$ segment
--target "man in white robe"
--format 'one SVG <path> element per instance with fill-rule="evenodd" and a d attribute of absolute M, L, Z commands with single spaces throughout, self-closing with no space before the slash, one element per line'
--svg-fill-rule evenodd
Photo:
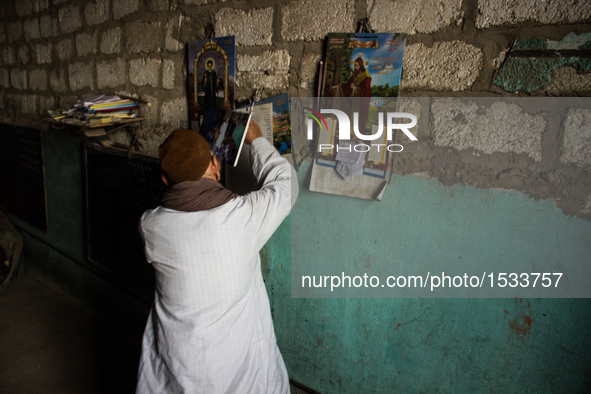
<path fill-rule="evenodd" d="M 283 360 L 276 343 L 269 302 L 261 272 L 259 252 L 290 211 L 298 192 L 295 172 L 291 166 L 262 135 L 256 123 L 252 122 L 244 141 L 249 142 L 253 172 L 261 189 L 239 197 L 218 184 L 220 165 L 210 151 L 207 142 L 197 132 L 178 130 L 172 133 L 160 150 L 163 178 L 170 187 L 159 208 L 145 212 L 140 221 L 140 231 L 144 239 L 146 257 L 156 270 L 156 289 L 154 303 L 144 332 L 136 393 L 241 393 L 289 393 L 289 380 Z"/>

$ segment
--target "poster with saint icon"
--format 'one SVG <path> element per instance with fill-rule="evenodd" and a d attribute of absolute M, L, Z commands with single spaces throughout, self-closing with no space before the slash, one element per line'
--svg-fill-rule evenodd
<path fill-rule="evenodd" d="M 189 42 L 188 47 L 188 99 L 190 123 L 190 129 L 199 130 L 200 119 L 208 113 L 211 108 L 228 110 L 233 109 L 235 90 L 236 56 L 236 43 L 235 36 L 228 36 Z"/>

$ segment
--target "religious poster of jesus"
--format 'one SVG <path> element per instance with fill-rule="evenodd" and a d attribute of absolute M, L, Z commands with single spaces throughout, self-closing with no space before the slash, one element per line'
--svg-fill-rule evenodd
<path fill-rule="evenodd" d="M 396 111 L 402 72 L 402 67 L 406 36 L 402 33 L 329 33 L 328 37 L 326 58 L 323 79 L 321 87 L 322 107 L 340 109 L 349 115 L 352 121 L 351 126 L 356 128 L 362 134 L 374 134 L 379 127 L 378 113 L 384 113 Z M 365 175 L 386 177 L 390 154 L 385 150 L 378 152 L 368 152 L 363 164 Z M 324 142 L 336 146 L 339 144 L 337 135 L 327 130 L 321 130 L 321 136 Z M 316 156 L 324 160 L 328 160 L 336 167 L 335 151 L 316 152 Z M 384 139 L 376 142 L 388 146 L 394 142 L 386 139 L 387 134 L 383 133 Z M 333 117 L 327 115 L 327 122 Z"/>
<path fill-rule="evenodd" d="M 319 115 L 322 109 L 333 109 L 323 113 L 323 125 L 319 123 L 316 140 L 317 145 L 310 183 L 310 191 L 344 195 L 359 198 L 379 200 L 390 179 L 392 171 L 392 154 L 400 151 L 394 141 L 393 134 L 384 132 L 384 120 L 388 113 L 397 112 L 397 104 L 402 73 L 402 68 L 406 37 L 404 33 L 330 33 L 327 37 L 327 49 L 323 76 L 319 94 L 323 98 L 319 101 L 316 115 L 312 108 L 306 108 L 310 116 Z M 350 139 L 339 140 L 341 119 L 336 116 L 335 110 L 341 111 L 349 118 Z M 361 144 L 369 149 L 361 150 L 352 147 Z M 365 145 L 370 139 L 371 145 Z"/>
<path fill-rule="evenodd" d="M 327 52 L 321 92 L 321 97 L 357 98 L 366 100 L 356 100 L 356 102 L 365 103 L 360 110 L 359 120 L 360 130 L 370 132 L 372 128 L 371 114 L 377 111 L 370 108 L 382 105 L 395 106 L 400 84 L 406 35 L 402 33 L 328 33 L 328 39 Z"/>
<path fill-rule="evenodd" d="M 235 90 L 235 71 L 236 45 L 234 36 L 228 36 L 190 42 L 188 44 L 188 93 L 190 125 L 191 129 L 198 130 L 200 119 L 207 114 L 210 109 L 217 108 L 226 110 L 233 109 Z"/>

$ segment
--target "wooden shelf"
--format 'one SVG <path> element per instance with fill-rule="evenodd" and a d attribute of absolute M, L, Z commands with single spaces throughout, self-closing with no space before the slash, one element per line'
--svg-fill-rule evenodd
<path fill-rule="evenodd" d="M 44 118 L 44 121 L 48 122 L 48 123 L 64 125 L 82 128 L 82 129 L 87 128 L 107 127 L 111 126 L 115 126 L 128 123 L 132 123 L 140 121 L 145 120 L 145 118 L 140 118 L 124 119 L 118 122 L 114 122 L 101 124 L 90 124 L 85 121 L 81 121 L 75 122 L 75 119 L 71 118 L 63 118 L 66 119 L 72 119 L 74 122 L 65 122 L 62 120 L 56 120 L 52 118 Z"/>
<path fill-rule="evenodd" d="M 101 124 L 89 124 L 85 121 L 71 122 L 64 122 L 60 120 L 56 120 L 52 118 L 44 118 L 44 122 L 45 121 L 51 124 L 58 124 L 62 126 L 69 126 L 77 128 L 84 133 L 84 135 L 91 138 L 96 137 L 103 136 L 128 124 L 133 123 L 139 122 L 145 120 L 145 118 L 141 118 L 125 119 L 118 122 L 114 122 Z M 72 118 L 64 118 L 69 119 L 75 120 Z"/>

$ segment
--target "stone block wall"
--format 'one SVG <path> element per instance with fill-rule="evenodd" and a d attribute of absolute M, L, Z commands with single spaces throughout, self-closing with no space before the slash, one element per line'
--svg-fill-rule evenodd
<path fill-rule="evenodd" d="M 288 91 L 293 98 L 316 95 L 318 65 L 323 55 L 325 35 L 330 32 L 355 31 L 360 20 L 365 17 L 376 32 L 407 32 L 401 96 L 468 97 L 588 96 L 590 92 L 591 3 L 574 0 L 523 1 L 471 0 L 434 1 L 388 0 L 89 0 L 17 0 L 6 2 L 0 11 L 0 121 L 28 126 L 47 127 L 41 120 L 46 110 L 96 93 L 124 93 L 152 103 L 141 111 L 147 119 L 136 133 L 136 149 L 153 155 L 160 141 L 174 128 L 187 126 L 186 74 L 186 42 L 204 38 L 208 27 L 213 26 L 216 36 L 236 35 L 237 47 L 237 100 L 249 99 L 260 88 L 264 98 Z M 402 175 L 420 173 L 448 184 L 458 183 L 523 191 L 537 198 L 553 198 L 566 213 L 591 219 L 591 175 L 588 160 L 591 135 L 584 129 L 589 117 L 585 109 L 573 110 L 571 123 L 556 133 L 543 133 L 533 117 L 517 143 L 501 132 L 488 139 L 484 130 L 460 141 L 455 130 L 434 130 L 434 120 L 423 118 L 431 126 L 396 159 L 395 173 Z M 129 140 L 124 133 L 110 138 Z M 482 183 L 483 172 L 491 175 Z"/>

